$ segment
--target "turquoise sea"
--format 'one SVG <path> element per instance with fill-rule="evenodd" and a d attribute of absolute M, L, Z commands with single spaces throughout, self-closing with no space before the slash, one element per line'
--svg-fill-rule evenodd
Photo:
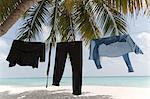
<path fill-rule="evenodd" d="M 149 87 L 150 89 L 150 77 L 139 77 L 135 76 L 137 77 L 83 77 L 83 85 L 93 85 L 98 86 L 96 85 L 105 86 L 113 86 L 130 87 L 145 87 L 143 88 Z M 0 86 L 2 85 L 15 86 L 32 87 L 36 87 L 45 86 L 46 82 L 46 78 L 42 77 L 38 78 L 0 78 Z M 61 81 L 60 85 L 65 86 L 72 85 L 72 78 L 70 77 L 63 77 Z M 50 86 L 52 82 L 52 78 L 49 78 L 49 84 Z"/>

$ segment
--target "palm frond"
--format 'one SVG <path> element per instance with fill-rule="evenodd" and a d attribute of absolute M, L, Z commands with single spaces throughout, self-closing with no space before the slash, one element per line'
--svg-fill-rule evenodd
<path fill-rule="evenodd" d="M 150 7 L 150 0 L 103 0 L 106 5 L 110 7 L 123 14 L 132 13 L 132 14 L 136 12 L 137 15 L 141 9 L 145 10 L 146 7 L 147 9 L 149 5 Z M 94 0 L 97 1 L 99 0 Z"/>
<path fill-rule="evenodd" d="M 51 25 L 52 29 L 51 30 L 50 35 L 47 40 L 48 41 L 50 41 L 55 43 L 56 41 L 56 33 L 60 32 L 59 33 L 59 34 L 61 41 L 66 41 L 75 40 L 74 24 L 73 20 L 74 21 L 72 13 L 74 11 L 69 11 L 69 9 L 73 10 L 73 7 L 71 8 L 68 7 L 67 1 L 61 2 L 60 2 L 56 0 L 55 2 L 55 6 L 53 12 L 54 13 L 50 16 L 52 17 L 51 20 Z"/>
<path fill-rule="evenodd" d="M 127 33 L 127 25 L 126 21 L 127 22 L 125 17 L 122 14 L 115 10 L 110 8 L 109 6 L 105 5 L 106 4 L 102 2 L 100 3 L 93 2 L 91 3 L 90 1 L 88 7 L 90 4 L 91 8 L 90 11 L 92 11 L 98 26 L 99 26 L 99 28 L 105 37 L 105 35 L 118 35 L 122 34 Z"/>
<path fill-rule="evenodd" d="M 61 41 L 74 41 L 75 40 L 75 36 L 74 23 L 74 17 L 73 10 L 74 6 L 72 4 L 72 8 L 68 8 L 70 7 L 66 8 L 66 4 L 64 1 L 61 5 L 62 6 L 60 11 L 59 9 L 60 13 L 59 11 L 60 14 L 58 18 L 59 22 L 59 30 L 61 38 Z M 68 12 L 69 9 L 70 9 L 72 11 Z"/>
<path fill-rule="evenodd" d="M 64 0 L 64 6 L 67 13 L 67 14 L 71 14 L 72 12 L 75 1 L 76 0 Z"/>
<path fill-rule="evenodd" d="M 86 8 L 85 4 L 83 3 L 79 6 L 81 7 L 77 7 L 77 9 L 75 13 L 76 13 L 76 19 L 75 23 L 78 30 L 79 30 L 81 34 L 81 38 L 84 42 L 85 41 L 86 44 L 89 43 L 90 40 L 96 38 L 101 35 L 101 31 L 99 31 L 98 27 L 97 27 L 93 18 L 91 15 L 91 14 Z"/>
<path fill-rule="evenodd" d="M 50 13 L 48 7 L 49 9 L 49 1 L 47 0 L 43 0 L 41 1 L 37 4 L 36 4 L 29 9 L 25 14 L 23 18 L 24 24 L 21 26 L 20 31 L 20 36 L 19 34 L 18 38 L 24 40 L 24 39 L 28 39 L 32 37 L 35 38 L 35 35 L 41 32 L 42 30 L 42 25 L 46 25 L 48 24 L 47 21 L 47 17 L 48 17 Z"/>
<path fill-rule="evenodd" d="M 75 41 L 75 34 L 76 32 L 80 32 L 83 42 L 84 40 L 87 44 L 91 39 L 102 37 L 104 35 L 118 35 L 122 34 L 127 33 L 127 28 L 126 19 L 124 15 L 130 12 L 131 13 L 138 11 L 144 7 L 144 4 L 148 9 L 149 5 L 149 0 L 42 0 L 42 1 L 37 4 L 36 4 L 29 9 L 24 15 L 23 20 L 24 22 L 20 29 L 20 34 L 17 38 L 24 39 L 34 37 L 39 34 L 42 30 L 42 25 L 44 24 L 45 25 L 50 24 L 51 29 L 50 34 L 47 40 L 48 41 L 52 42 L 56 42 L 56 37 L 57 33 L 59 33 L 62 41 L 67 41 L 70 39 L 74 39 Z M 6 18 L 2 16 L 0 20 L 4 20 Z M 23 0 L 16 0 L 13 2 L 17 1 L 20 2 Z M 3 6 L 0 10 L 0 11 L 4 9 Z M 2 2 L 5 0 L 1 0 Z M 7 1 L 11 2 L 11 0 Z M 17 2 L 16 5 L 17 7 Z M 52 5 L 51 7 L 49 6 Z M 1 16 L 1 11 L 0 14 Z"/>
<path fill-rule="evenodd" d="M 5 21 L 6 21 L 8 17 L 12 12 L 13 14 L 13 12 L 17 7 L 23 0 L 0 0 L 0 25 Z"/>
<path fill-rule="evenodd" d="M 50 34 L 47 39 L 46 42 L 47 43 L 51 42 L 53 45 L 54 47 L 56 42 L 56 37 L 58 29 L 58 18 L 59 12 L 58 14 L 59 10 L 58 12 L 59 8 L 58 10 L 59 6 L 59 0 L 55 0 L 54 4 L 51 11 L 52 13 L 50 15 L 50 20 L 51 20 L 50 24 L 51 30 L 49 34 Z"/>
<path fill-rule="evenodd" d="M 147 8 L 145 10 L 145 15 L 150 16 L 150 0 L 149 0 L 145 3 L 147 4 Z"/>

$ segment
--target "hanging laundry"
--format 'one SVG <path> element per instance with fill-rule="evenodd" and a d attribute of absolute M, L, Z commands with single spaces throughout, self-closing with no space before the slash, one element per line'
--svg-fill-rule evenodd
<path fill-rule="evenodd" d="M 67 54 L 69 54 L 72 67 L 73 77 L 73 94 L 75 95 L 79 95 L 81 94 L 82 78 L 82 42 L 80 41 L 76 41 L 72 42 L 63 42 L 57 43 L 56 54 L 55 60 L 55 64 L 53 78 L 53 84 L 51 85 L 59 86 L 59 84 L 60 82 L 64 71 L 66 59 L 67 58 Z"/>
<path fill-rule="evenodd" d="M 40 62 L 44 62 L 45 60 L 45 44 L 40 42 L 26 42 L 18 40 L 14 40 L 12 44 L 12 46 L 8 56 L 6 60 L 9 61 L 9 67 L 12 67 L 16 65 L 17 64 L 21 66 L 32 66 L 34 68 L 38 68 L 38 62 L 40 57 Z"/>
<path fill-rule="evenodd" d="M 115 36 L 98 39 L 95 39 L 91 41 L 90 46 L 90 54 L 89 58 L 90 60 L 94 60 L 95 63 L 97 68 L 99 69 L 102 68 L 100 61 L 100 57 L 116 57 L 123 56 L 123 58 L 128 68 L 128 72 L 132 72 L 134 71 L 131 64 L 128 53 L 131 52 L 135 52 L 137 54 L 143 54 L 143 53 L 139 47 L 137 46 L 129 35 L 123 35 L 119 36 Z"/>

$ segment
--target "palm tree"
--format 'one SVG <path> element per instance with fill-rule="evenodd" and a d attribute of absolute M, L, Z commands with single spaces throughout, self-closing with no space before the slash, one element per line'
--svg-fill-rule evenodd
<path fill-rule="evenodd" d="M 22 15 L 26 12 L 29 8 L 30 7 L 34 4 L 37 3 L 37 0 L 0 0 L 0 36 L 4 35 L 12 26 Z"/>
<path fill-rule="evenodd" d="M 6 33 L 13 24 L 22 16 L 23 23 L 20 27 L 20 32 L 18 36 L 19 39 L 26 39 L 33 38 L 37 35 L 42 32 L 43 29 L 42 26 L 49 26 L 51 29 L 49 33 L 49 37 L 46 39 L 51 42 L 56 42 L 56 38 L 58 34 L 62 41 L 74 41 L 75 39 L 75 35 L 79 34 L 86 43 L 88 43 L 91 39 L 95 38 L 99 38 L 103 36 L 104 35 L 118 35 L 127 33 L 127 22 L 125 16 L 127 13 L 136 14 L 142 9 L 148 12 L 149 4 L 150 6 L 150 1 L 148 0 L 40 0 L 42 1 L 34 0 L 1 0 L 0 3 L 0 36 L 1 36 Z"/>

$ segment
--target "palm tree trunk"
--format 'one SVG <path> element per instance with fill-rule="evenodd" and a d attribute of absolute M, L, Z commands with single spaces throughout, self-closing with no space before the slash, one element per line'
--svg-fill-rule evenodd
<path fill-rule="evenodd" d="M 23 2 L 17 6 L 16 10 L 8 17 L 2 25 L 0 25 L 0 36 L 4 35 L 6 32 L 7 34 L 7 32 L 13 25 L 13 23 L 14 25 L 16 21 L 28 10 L 31 6 L 39 1 L 40 0 L 23 0 Z"/>

